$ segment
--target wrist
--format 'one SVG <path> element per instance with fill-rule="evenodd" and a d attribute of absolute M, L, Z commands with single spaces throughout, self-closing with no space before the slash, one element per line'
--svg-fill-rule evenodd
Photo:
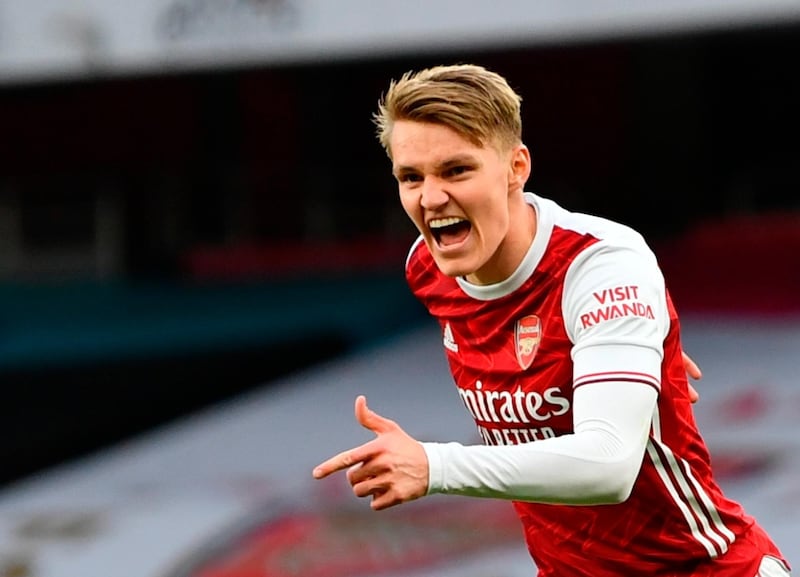
<path fill-rule="evenodd" d="M 441 446 L 439 443 L 427 442 L 420 442 L 421 445 L 426 455 L 428 463 L 428 481 L 426 495 L 429 495 L 441 492 L 443 487 L 443 465 L 441 451 Z"/>

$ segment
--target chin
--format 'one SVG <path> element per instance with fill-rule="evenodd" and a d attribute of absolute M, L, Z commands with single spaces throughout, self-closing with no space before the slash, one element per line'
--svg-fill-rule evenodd
<path fill-rule="evenodd" d="M 440 256 L 436 256 L 434 259 L 439 269 L 444 275 L 455 278 L 458 277 L 464 277 L 474 272 L 474 269 L 465 265 L 464 261 L 458 262 L 454 261 L 456 260 L 444 258 Z"/>

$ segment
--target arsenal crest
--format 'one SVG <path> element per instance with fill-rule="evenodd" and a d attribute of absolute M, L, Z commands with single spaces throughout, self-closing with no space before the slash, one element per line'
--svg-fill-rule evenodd
<path fill-rule="evenodd" d="M 529 368 L 535 357 L 541 338 L 541 321 L 539 317 L 535 315 L 528 315 L 516 321 L 515 330 L 515 344 L 516 356 L 520 366 L 524 370 Z"/>

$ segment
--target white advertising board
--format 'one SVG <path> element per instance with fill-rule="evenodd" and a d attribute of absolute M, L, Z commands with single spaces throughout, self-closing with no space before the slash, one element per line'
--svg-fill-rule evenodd
<path fill-rule="evenodd" d="M 237 65 L 323 61 L 340 58 L 368 58 L 443 49 L 471 49 L 502 46 L 525 46 L 551 42 L 581 41 L 609 37 L 800 21 L 800 4 L 795 0 L 648 0 L 551 0 L 532 2 L 528 0 L 428 0 L 424 2 L 403 2 L 384 0 L 37 0 L 6 0 L 0 4 L 0 82 L 5 83 L 229 66 Z"/>

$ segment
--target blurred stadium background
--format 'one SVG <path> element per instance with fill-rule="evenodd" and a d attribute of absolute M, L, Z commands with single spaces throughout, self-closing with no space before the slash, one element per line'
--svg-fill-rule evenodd
<path fill-rule="evenodd" d="M 4 391 L 0 424 L 0 577 L 178 577 L 511 576 L 533 574 L 515 521 L 503 504 L 430 499 L 377 516 L 351 497 L 341 478 L 312 484 L 309 469 L 327 455 L 366 438 L 352 420 L 352 400 L 358 392 L 421 438 L 472 440 L 473 429 L 453 397 L 436 332 L 406 290 L 401 267 L 414 233 L 398 205 L 387 159 L 374 139 L 370 116 L 388 80 L 410 69 L 438 63 L 477 62 L 503 73 L 524 96 L 525 139 L 533 151 L 534 171 L 528 188 L 568 206 L 627 222 L 647 235 L 660 258 L 684 322 L 687 348 L 705 370 L 697 412 L 725 486 L 770 529 L 791 560 L 800 561 L 800 439 L 794 431 L 800 404 L 800 178 L 797 137 L 800 132 L 800 3 L 786 0 L 544 2 L 431 0 L 420 6 L 381 0 L 74 0 L 1 0 L 0 5 L 0 369 Z"/>

